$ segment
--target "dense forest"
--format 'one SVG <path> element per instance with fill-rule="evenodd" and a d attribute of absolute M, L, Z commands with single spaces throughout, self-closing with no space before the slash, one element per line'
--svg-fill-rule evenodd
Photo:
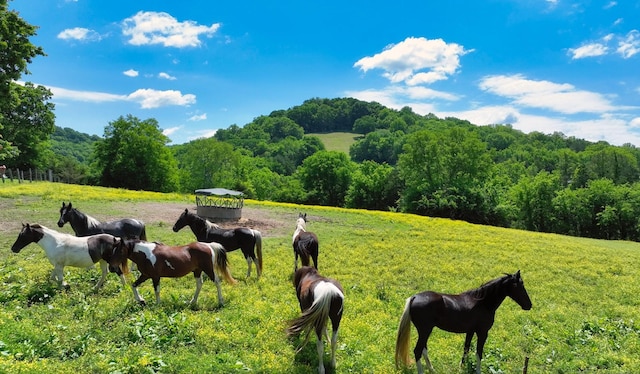
<path fill-rule="evenodd" d="M 637 240 L 640 236 L 640 150 L 631 144 L 616 146 L 603 142 L 595 143 L 561 134 L 524 133 L 507 125 L 477 126 L 460 119 L 418 115 L 408 107 L 398 110 L 350 98 L 323 99 L 314 98 L 294 107 L 258 117 L 243 126 L 233 125 L 217 131 L 214 137 L 171 146 L 154 119 L 141 120 L 130 116 L 120 118 L 106 126 L 104 138 L 58 128 L 51 137 L 49 151 L 57 173 L 66 173 L 70 182 L 136 189 L 189 192 L 202 187 L 223 187 L 243 191 L 250 199 L 408 212 L 424 215 L 464 220 L 469 222 L 597 238 Z M 360 135 L 347 153 L 326 150 L 319 138 L 308 133 L 352 132 Z"/>

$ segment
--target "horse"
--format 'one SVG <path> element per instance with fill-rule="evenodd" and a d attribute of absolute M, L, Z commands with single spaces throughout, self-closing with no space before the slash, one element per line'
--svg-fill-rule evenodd
<path fill-rule="evenodd" d="M 185 209 L 173 226 L 173 231 L 177 232 L 188 225 L 199 242 L 216 242 L 221 244 L 228 253 L 240 248 L 248 264 L 247 273 L 247 279 L 250 275 L 252 262 L 256 264 L 256 271 L 258 279 L 262 272 L 263 265 L 262 252 L 262 235 L 260 231 L 253 229 L 241 227 L 230 229 L 224 229 L 217 225 Z"/>
<path fill-rule="evenodd" d="M 221 244 L 212 243 L 193 242 L 185 245 L 171 246 L 161 243 L 144 241 L 137 239 L 122 239 L 114 249 L 109 259 L 109 270 L 118 274 L 129 273 L 127 258 L 137 265 L 137 269 L 141 274 L 135 282 L 131 285 L 135 300 L 142 305 L 146 305 L 146 301 L 139 294 L 137 287 L 148 279 L 152 279 L 157 304 L 160 304 L 160 278 L 165 277 L 177 278 L 192 272 L 196 280 L 196 290 L 190 302 L 193 306 L 197 304 L 198 296 L 203 283 L 202 275 L 203 271 L 209 278 L 215 282 L 217 289 L 219 306 L 223 304 L 219 274 L 227 283 L 234 284 L 238 282 L 230 275 L 226 252 Z"/>
<path fill-rule="evenodd" d="M 318 260 L 319 242 L 315 233 L 306 231 L 306 214 L 299 213 L 299 216 L 296 222 L 296 229 L 292 237 L 292 241 L 294 254 L 294 273 L 297 269 L 298 257 L 300 257 L 303 266 L 310 266 L 310 257 L 313 261 L 313 264 L 316 269 L 318 268 Z"/>
<path fill-rule="evenodd" d="M 60 217 L 58 221 L 58 227 L 62 228 L 65 223 L 69 222 L 76 236 L 85 236 L 103 233 L 110 234 L 117 237 L 132 238 L 137 238 L 142 240 L 146 240 L 146 231 L 145 224 L 141 221 L 136 219 L 128 218 L 103 223 L 92 217 L 81 212 L 72 206 L 71 202 L 67 205 L 63 202 L 60 211 Z"/>
<path fill-rule="evenodd" d="M 290 321 L 286 331 L 288 336 L 304 333 L 305 339 L 302 346 L 308 342 L 311 331 L 315 331 L 317 339 L 316 346 L 319 360 L 318 373 L 325 374 L 323 359 L 324 350 L 322 337 L 327 335 L 327 319 L 331 320 L 332 327 L 331 346 L 331 367 L 335 369 L 336 365 L 335 355 L 338 331 L 343 313 L 344 297 L 344 292 L 341 285 L 337 280 L 321 276 L 315 267 L 303 266 L 294 273 L 294 284 L 302 315 Z"/>
<path fill-rule="evenodd" d="M 102 276 L 94 288 L 96 290 L 102 287 L 107 275 L 107 258 L 121 239 L 108 234 L 98 234 L 90 236 L 80 237 L 58 232 L 38 224 L 23 224 L 20 233 L 11 248 L 12 252 L 18 253 L 30 243 L 37 243 L 44 251 L 49 261 L 54 267 L 50 278 L 57 282 L 59 287 L 70 287 L 64 280 L 64 266 L 70 266 L 84 268 L 93 267 L 95 263 L 100 262 Z M 123 285 L 127 282 L 121 274 L 121 281 Z"/>
<path fill-rule="evenodd" d="M 397 368 L 401 362 L 407 367 L 409 363 L 409 355 L 410 321 L 415 326 L 418 332 L 418 339 L 413 352 L 419 374 L 424 373 L 419 356 L 423 356 L 430 371 L 434 370 L 428 356 L 427 341 L 434 327 L 450 332 L 466 334 L 461 365 L 466 361 L 473 335 L 477 335 L 476 358 L 476 373 L 480 374 L 483 349 L 488 336 L 488 332 L 493 325 L 496 311 L 507 296 L 514 300 L 524 311 L 532 309 L 532 303 L 525 288 L 519 269 L 516 273 L 497 278 L 486 283 L 477 288 L 455 295 L 426 291 L 407 298 L 401 318 L 397 334 L 395 356 Z"/>

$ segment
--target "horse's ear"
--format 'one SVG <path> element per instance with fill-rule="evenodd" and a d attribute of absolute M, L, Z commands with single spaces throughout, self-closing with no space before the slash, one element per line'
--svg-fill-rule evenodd
<path fill-rule="evenodd" d="M 189 213 L 188 212 L 188 208 L 185 208 L 185 214 Z"/>
<path fill-rule="evenodd" d="M 68 207 L 68 209 L 71 209 L 72 208 L 72 204 L 73 203 L 69 202 Z"/>
<path fill-rule="evenodd" d="M 521 278 L 520 271 L 519 269 L 515 274 L 516 279 L 520 279 Z"/>
<path fill-rule="evenodd" d="M 62 204 L 62 208 L 66 207 L 65 206 L 65 202 L 63 200 Z"/>

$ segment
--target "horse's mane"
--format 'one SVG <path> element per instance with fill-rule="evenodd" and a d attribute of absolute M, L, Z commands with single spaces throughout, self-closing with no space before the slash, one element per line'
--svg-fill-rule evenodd
<path fill-rule="evenodd" d="M 206 223 L 206 225 L 208 228 L 215 229 L 221 229 L 221 226 L 208 220 L 203 218 L 203 219 Z"/>
<path fill-rule="evenodd" d="M 464 292 L 479 300 L 484 299 L 491 295 L 494 295 L 500 289 L 500 285 L 508 278 L 511 276 L 507 274 L 505 276 L 491 280 L 483 284 L 477 288 Z"/>

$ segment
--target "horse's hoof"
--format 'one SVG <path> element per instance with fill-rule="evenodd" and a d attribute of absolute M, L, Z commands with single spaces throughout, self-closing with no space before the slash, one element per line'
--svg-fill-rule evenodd
<path fill-rule="evenodd" d="M 138 300 L 139 305 L 144 306 L 146 306 L 146 301 L 144 300 Z"/>

